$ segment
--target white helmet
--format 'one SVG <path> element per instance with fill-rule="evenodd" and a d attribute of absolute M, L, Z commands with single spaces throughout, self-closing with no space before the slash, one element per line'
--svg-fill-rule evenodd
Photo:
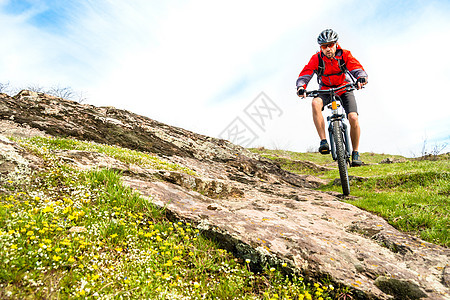
<path fill-rule="evenodd" d="M 334 42 L 334 43 L 338 41 L 338 37 L 339 38 L 337 33 L 331 29 L 327 29 L 323 31 L 322 31 L 318 37 L 317 40 L 319 45 L 324 44 Z"/>

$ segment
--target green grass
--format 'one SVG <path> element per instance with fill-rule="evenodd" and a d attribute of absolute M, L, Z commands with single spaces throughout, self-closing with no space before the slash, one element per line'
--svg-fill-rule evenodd
<path fill-rule="evenodd" d="M 200 231 L 188 223 L 167 220 L 164 209 L 155 207 L 150 200 L 141 196 L 129 188 L 122 185 L 120 173 L 107 169 L 84 172 L 73 169 L 55 156 L 54 152 L 63 149 L 90 149 L 98 146 L 70 140 L 35 138 L 21 141 L 22 145 L 40 155 L 45 160 L 45 166 L 42 170 L 20 177 L 0 178 L 0 262 L 0 298 L 29 299 L 82 299 L 86 298 L 143 299 L 333 299 L 344 290 L 327 282 L 308 283 L 300 276 L 286 276 L 279 269 L 269 266 L 262 266 L 264 271 L 256 274 L 250 270 L 251 261 L 241 261 L 203 236 Z M 113 153 L 119 152 L 123 159 L 128 159 L 127 150 L 106 148 Z"/>
<path fill-rule="evenodd" d="M 349 176 L 365 177 L 362 181 L 355 180 L 351 182 L 351 196 L 357 196 L 357 200 L 346 200 L 352 204 L 381 216 L 398 229 L 418 236 L 427 241 L 449 247 L 450 243 L 450 160 L 448 154 L 437 157 L 430 157 L 426 160 L 414 159 L 407 159 L 402 157 L 382 154 L 363 153 L 361 158 L 367 164 L 361 167 L 349 169 Z M 279 156 L 283 156 L 284 162 L 280 165 L 286 169 L 301 174 L 313 174 L 331 182 L 320 188 L 321 190 L 342 192 L 341 187 L 333 184 L 335 178 L 339 178 L 339 173 L 336 168 L 330 171 L 298 170 L 291 167 L 293 160 L 299 160 L 303 159 L 312 161 L 320 165 L 329 165 L 332 157 L 321 155 L 317 153 L 297 153 L 285 151 L 275 151 L 264 149 L 252 149 L 252 151 L 261 153 L 267 157 L 279 161 Z M 386 158 L 402 159 L 404 162 L 388 164 L 377 164 Z"/>
<path fill-rule="evenodd" d="M 147 168 L 160 169 L 184 172 L 191 175 L 196 175 L 195 172 L 187 168 L 165 161 L 158 157 L 149 153 L 141 152 L 120 147 L 103 144 L 99 144 L 94 142 L 81 141 L 67 138 L 52 138 L 35 137 L 23 140 L 19 139 L 14 139 L 15 141 L 20 142 L 25 146 L 27 146 L 32 150 L 37 153 L 44 156 L 48 153 L 57 150 L 77 150 L 82 151 L 97 152 L 105 154 L 122 162 L 127 163 L 135 164 L 139 166 Z"/>

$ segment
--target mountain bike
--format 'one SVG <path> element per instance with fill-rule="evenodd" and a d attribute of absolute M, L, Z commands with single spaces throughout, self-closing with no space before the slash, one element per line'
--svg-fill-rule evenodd
<path fill-rule="evenodd" d="M 343 86 L 326 90 L 314 90 L 305 93 L 309 97 L 316 97 L 321 94 L 328 94 L 331 98 L 331 103 L 327 106 L 332 112 L 331 116 L 327 116 L 331 152 L 333 160 L 337 161 L 342 188 L 344 195 L 350 195 L 350 187 L 347 167 L 351 166 L 350 159 L 352 151 L 348 131 L 348 126 L 345 121 L 346 115 L 343 111 L 340 104 L 337 103 L 340 99 L 336 92 L 343 90 L 351 91 L 356 89 L 355 84 L 348 84 Z"/>

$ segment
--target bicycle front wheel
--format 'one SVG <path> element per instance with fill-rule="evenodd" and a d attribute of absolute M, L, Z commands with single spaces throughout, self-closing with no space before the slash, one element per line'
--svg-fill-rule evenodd
<path fill-rule="evenodd" d="M 345 153 L 345 148 L 343 134 L 341 126 L 340 121 L 333 121 L 333 136 L 335 147 L 338 165 L 339 172 L 343 193 L 345 195 L 350 195 L 350 187 L 348 174 L 346 154 Z"/>

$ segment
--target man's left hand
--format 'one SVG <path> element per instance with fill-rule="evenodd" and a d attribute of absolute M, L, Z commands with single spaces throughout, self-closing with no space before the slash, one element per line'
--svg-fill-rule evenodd
<path fill-rule="evenodd" d="M 368 83 L 368 81 L 367 77 L 361 77 L 357 79 L 357 88 L 358 90 L 362 88 L 362 87 Z"/>

